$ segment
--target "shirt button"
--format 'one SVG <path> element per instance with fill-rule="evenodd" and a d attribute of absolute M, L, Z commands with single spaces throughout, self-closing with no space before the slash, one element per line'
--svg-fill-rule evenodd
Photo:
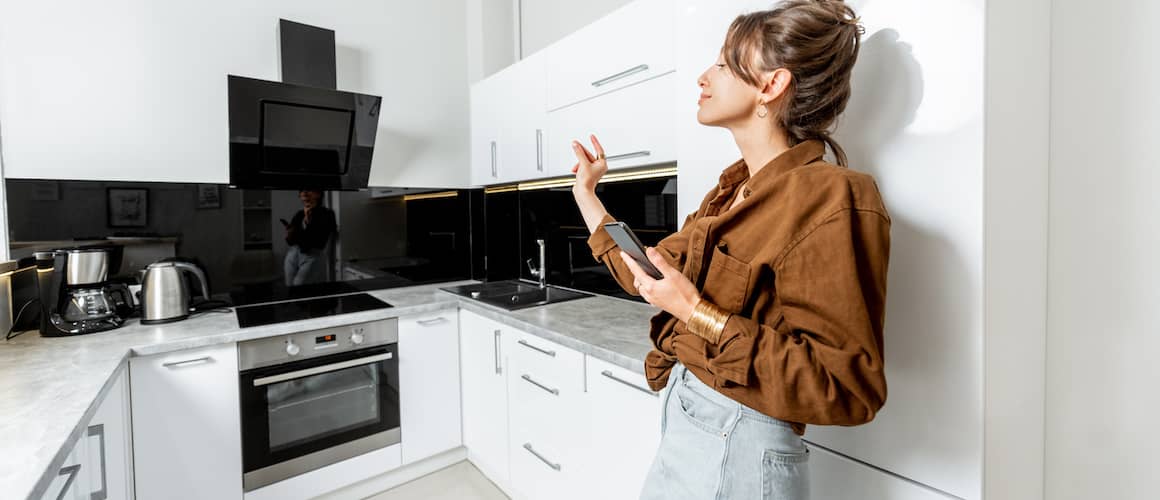
<path fill-rule="evenodd" d="M 751 191 L 749 188 L 745 188 L 743 191 L 743 193 L 745 197 L 749 197 L 751 193 Z"/>

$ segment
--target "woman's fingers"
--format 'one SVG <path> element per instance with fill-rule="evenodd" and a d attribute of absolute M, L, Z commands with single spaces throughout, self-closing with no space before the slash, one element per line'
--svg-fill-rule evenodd
<path fill-rule="evenodd" d="M 594 150 L 597 154 L 597 158 L 603 159 L 605 156 L 605 152 L 602 146 L 594 134 L 590 134 L 590 139 L 593 145 Z"/>
<path fill-rule="evenodd" d="M 587 152 L 579 142 L 573 141 L 572 148 L 573 146 L 574 153 L 578 161 L 578 166 L 582 166 L 587 167 L 592 161 L 589 156 Z"/>

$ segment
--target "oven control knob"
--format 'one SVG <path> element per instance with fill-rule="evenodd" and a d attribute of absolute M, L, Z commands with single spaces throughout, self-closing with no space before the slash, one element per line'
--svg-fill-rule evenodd
<path fill-rule="evenodd" d="M 364 340 L 364 335 L 361 331 L 357 331 L 352 333 L 350 339 L 352 344 L 357 345 L 362 344 Z"/>
<path fill-rule="evenodd" d="M 288 355 L 293 356 L 297 355 L 300 351 L 300 347 L 292 341 L 287 341 L 285 350 Z"/>

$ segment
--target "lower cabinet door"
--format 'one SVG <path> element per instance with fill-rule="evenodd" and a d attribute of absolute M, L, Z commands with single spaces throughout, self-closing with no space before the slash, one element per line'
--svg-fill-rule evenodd
<path fill-rule="evenodd" d="M 236 344 L 226 345 L 130 359 L 130 377 L 136 497 L 141 500 L 165 500 L 242 499 L 242 484 L 239 386 Z"/>
<path fill-rule="evenodd" d="M 643 375 L 589 356 L 587 360 L 587 403 L 590 413 L 590 444 L 585 449 L 586 473 L 591 480 L 583 483 L 591 498 L 612 499 L 634 499 L 638 498 L 660 442 L 661 408 L 661 395 L 649 389 Z"/>
<path fill-rule="evenodd" d="M 82 435 L 57 471 L 48 488 L 40 499 L 44 500 L 93 500 L 89 477 L 87 439 Z"/>
<path fill-rule="evenodd" d="M 462 423 L 463 441 L 470 461 L 495 483 L 506 489 L 509 483 L 508 428 L 508 398 L 503 346 L 505 328 L 499 324 L 468 311 L 460 310 L 460 350 L 462 401 Z"/>
<path fill-rule="evenodd" d="M 916 482 L 875 469 L 841 455 L 836 454 L 807 443 L 810 450 L 809 464 L 811 497 L 815 499 L 840 500 L 886 499 L 891 500 L 952 500 L 957 498 Z"/>
<path fill-rule="evenodd" d="M 132 489 L 132 465 L 130 431 L 128 368 L 126 367 L 116 377 L 107 393 L 90 421 L 82 438 L 87 441 L 86 467 L 91 490 L 91 500 L 125 500 L 133 498 Z"/>
<path fill-rule="evenodd" d="M 399 323 L 401 438 L 402 461 L 405 465 L 460 446 L 462 442 L 461 424 L 458 315 L 455 309 L 446 310 L 400 318 Z"/>

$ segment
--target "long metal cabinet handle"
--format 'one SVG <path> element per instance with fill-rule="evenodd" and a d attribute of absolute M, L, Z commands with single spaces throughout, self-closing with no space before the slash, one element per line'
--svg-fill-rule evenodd
<path fill-rule="evenodd" d="M 615 376 L 610 370 L 605 370 L 600 373 L 604 376 L 615 381 L 650 395 L 654 397 L 659 397 L 658 393 L 651 391 L 651 390 L 640 387 L 635 384 L 628 381 Z"/>
<path fill-rule="evenodd" d="M 55 500 L 64 500 L 71 486 L 80 472 L 81 468 L 81 463 L 69 466 L 63 467 L 58 471 L 58 476 L 68 476 L 62 488 Z"/>
<path fill-rule="evenodd" d="M 561 466 L 557 463 L 553 463 L 537 452 L 532 448 L 531 443 L 526 443 L 522 446 L 525 449 L 537 458 L 550 467 L 554 470 L 559 471 L 561 470 Z"/>
<path fill-rule="evenodd" d="M 517 342 L 520 344 L 531 349 L 552 357 L 556 357 L 556 352 L 553 350 L 547 350 L 533 345 L 522 339 Z"/>
<path fill-rule="evenodd" d="M 549 387 L 538 382 L 533 380 L 529 375 L 525 374 L 520 376 L 522 379 L 554 395 L 559 395 L 559 390 L 554 388 Z"/>
<path fill-rule="evenodd" d="M 641 64 L 636 66 L 604 78 L 592 82 L 592 86 L 599 87 L 620 79 L 648 70 L 649 66 L 646 64 Z"/>
<path fill-rule="evenodd" d="M 542 142 L 542 129 L 536 129 L 536 136 L 537 158 L 537 171 L 543 172 L 543 165 Z"/>
<path fill-rule="evenodd" d="M 494 332 L 494 345 L 495 367 L 495 374 L 502 374 L 502 366 L 500 360 L 500 344 L 501 330 L 497 329 Z"/>
<path fill-rule="evenodd" d="M 100 461 L 101 473 L 101 486 L 99 490 L 90 494 L 91 500 L 107 500 L 107 473 L 106 450 L 106 444 L 105 433 L 103 424 L 88 426 L 87 434 L 89 437 L 96 436 L 99 438 Z"/>
<path fill-rule="evenodd" d="M 205 356 L 203 357 L 180 361 L 163 363 L 162 366 L 166 368 L 175 368 L 198 364 L 201 364 L 211 362 L 213 358 L 210 356 Z"/>
<path fill-rule="evenodd" d="M 497 148 L 496 141 L 492 140 L 490 144 L 491 150 L 491 173 L 492 177 L 497 177 L 497 171 L 496 150 Z"/>
<path fill-rule="evenodd" d="M 382 354 L 374 355 L 316 367 L 265 377 L 255 379 L 252 384 L 257 387 L 299 378 L 331 372 L 376 362 L 392 359 L 394 353 L 388 352 Z"/>
<path fill-rule="evenodd" d="M 448 320 L 444 317 L 440 316 L 435 318 L 424 320 L 418 320 L 417 323 L 423 326 L 428 326 L 445 322 Z"/>
<path fill-rule="evenodd" d="M 608 156 L 604 157 L 606 161 L 612 161 L 640 157 L 645 157 L 651 155 L 651 151 L 645 150 Z"/>

